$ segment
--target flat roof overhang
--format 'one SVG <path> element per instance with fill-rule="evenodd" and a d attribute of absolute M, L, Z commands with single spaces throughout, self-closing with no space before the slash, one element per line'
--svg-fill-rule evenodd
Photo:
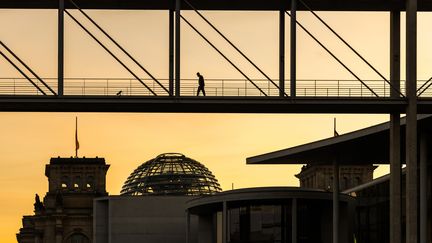
<path fill-rule="evenodd" d="M 320 11 L 378 11 L 405 10 L 405 2 L 398 0 L 304 0 L 313 10 Z M 274 0 L 188 0 L 194 7 L 200 10 L 220 10 L 224 11 L 228 10 L 251 11 L 274 11 L 282 9 L 289 9 L 290 1 Z M 174 9 L 175 4 L 175 0 L 74 0 L 81 8 L 86 9 L 148 10 L 163 10 Z M 54 9 L 58 8 L 59 0 L 0 0 L 0 8 L 27 9 Z M 432 11 L 432 0 L 418 0 L 418 11 Z M 65 0 L 65 4 L 66 8 L 74 8 L 72 4 L 67 0 Z M 300 2 L 297 4 L 298 10 L 307 10 Z M 182 9 L 189 10 L 189 6 L 183 2 Z"/>
<path fill-rule="evenodd" d="M 322 203 L 326 201 L 331 202 L 333 193 L 322 190 L 296 187 L 257 187 L 253 188 L 245 188 L 225 191 L 217 193 L 213 195 L 199 197 L 191 200 L 186 203 L 186 208 L 193 214 L 207 214 L 222 210 L 223 204 L 225 202 L 231 206 L 246 205 L 258 205 L 286 203 L 288 201 L 294 198 L 299 199 L 310 199 Z M 348 203 L 353 202 L 354 198 L 346 194 L 340 193 L 339 197 L 340 202 Z"/>
<path fill-rule="evenodd" d="M 389 164 L 389 146 L 390 139 L 389 130 L 389 123 L 387 122 L 345 134 L 290 148 L 251 157 L 247 158 L 247 164 L 306 164 L 329 165 L 336 161 L 341 165 L 382 164 Z M 432 126 L 432 115 L 418 115 L 418 133 L 423 133 L 431 135 L 430 129 Z M 403 161 L 405 157 L 405 119 L 401 118 L 401 157 Z"/>

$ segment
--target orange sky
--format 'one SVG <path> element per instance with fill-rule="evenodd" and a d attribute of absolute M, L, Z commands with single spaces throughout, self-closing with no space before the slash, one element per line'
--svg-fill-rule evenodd
<path fill-rule="evenodd" d="M 250 156 L 333 136 L 333 115 L 280 115 L 176 114 L 109 114 L 35 113 L 0 113 L 0 243 L 15 242 L 15 234 L 21 225 L 21 215 L 32 213 L 34 193 L 45 194 L 47 187 L 47 181 L 44 175 L 44 166 L 53 156 L 70 156 L 74 154 L 74 135 L 75 115 L 79 116 L 80 155 L 104 157 L 111 166 L 108 175 L 108 191 L 112 194 L 118 194 L 122 184 L 130 173 L 140 164 L 164 152 L 180 152 L 205 164 L 216 176 L 224 189 L 230 189 L 233 182 L 236 188 L 242 187 L 298 184 L 293 175 L 299 172 L 299 166 L 245 166 L 245 158 Z M 134 11 L 88 11 L 91 15 L 142 62 L 156 77 L 167 78 L 168 47 L 167 36 L 167 13 L 155 11 L 140 12 Z M 2 10 L 0 14 L 0 39 L 7 44 L 42 77 L 56 77 L 56 11 L 28 11 Z M 272 77 L 278 77 L 278 14 L 272 13 L 205 12 L 205 15 Z M 321 13 L 324 18 L 384 74 L 388 76 L 388 13 L 345 13 L 341 14 Z M 66 18 L 66 65 L 65 76 L 70 77 L 126 77 L 130 76 L 87 36 Z M 190 30 L 182 24 L 182 75 L 186 78 L 195 78 L 194 73 L 198 70 L 208 78 L 240 78 L 242 77 Z M 330 78 L 353 79 L 311 40 L 298 31 L 298 78 L 326 79 Z M 299 19 L 346 61 L 350 67 L 364 79 L 377 79 L 376 75 L 358 60 L 307 13 L 299 13 Z M 419 15 L 419 38 L 418 73 L 419 79 L 429 79 L 432 61 L 430 45 L 432 37 L 429 31 L 431 19 L 428 15 Z M 337 115 L 339 134 L 388 120 L 387 115 Z M 252 77 L 261 77 L 213 34 L 191 13 L 185 13 L 188 19 L 194 22 Z M 2 59 L 0 63 L 1 77 L 21 77 Z M 387 170 L 380 168 L 377 174 L 382 174 Z M 402 74 L 404 64 L 402 54 Z"/>

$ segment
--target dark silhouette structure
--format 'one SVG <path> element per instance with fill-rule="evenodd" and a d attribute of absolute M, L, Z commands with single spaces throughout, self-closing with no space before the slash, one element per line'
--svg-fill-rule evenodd
<path fill-rule="evenodd" d="M 201 197 L 187 201 L 186 205 L 189 216 L 198 216 L 199 230 L 193 230 L 193 226 L 189 223 L 186 231 L 192 239 L 194 235 L 198 235 L 198 243 L 218 242 L 237 243 L 332 243 L 331 220 L 331 207 L 332 193 L 319 190 L 293 187 L 258 187 L 225 191 L 209 197 Z M 355 199 L 347 195 L 340 195 L 341 217 L 342 226 L 339 235 L 342 243 L 353 243 L 353 218 Z"/>
<path fill-rule="evenodd" d="M 199 84 L 197 91 L 197 96 L 199 96 L 199 93 L 202 92 L 204 97 L 205 95 L 206 97 L 205 88 L 205 83 L 204 78 L 198 71 L 197 75 L 198 79 L 198 86 Z"/>
<path fill-rule="evenodd" d="M 388 146 L 379 150 L 388 157 L 390 168 L 390 243 L 401 243 L 401 213 L 402 200 L 406 206 L 405 241 L 411 243 L 426 242 L 428 238 L 426 217 L 429 211 L 426 204 L 427 179 L 430 173 L 426 169 L 427 154 L 418 154 L 419 147 L 427 144 L 428 138 L 418 129 L 417 114 L 425 114 L 432 113 L 432 102 L 430 98 L 421 95 L 432 86 L 431 79 L 422 83 L 417 80 L 417 11 L 432 11 L 432 3 L 428 0 L 384 1 L 368 0 L 363 1 L 353 0 L 339 1 L 327 0 L 291 1 L 269 0 L 239 0 L 234 3 L 230 0 L 157 0 L 142 1 L 130 0 L 119 1 L 81 0 L 53 0 L 27 1 L 6 0 L 0 2 L 0 8 L 37 8 L 58 10 L 58 34 L 57 90 L 55 91 L 27 66 L 20 72 L 32 86 L 32 95 L 16 95 L 10 92 L 0 96 L 0 111 L 55 111 L 70 112 L 81 111 L 92 112 L 215 112 L 262 113 L 380 113 L 390 115 L 389 132 L 386 141 Z M 252 80 L 230 60 L 180 13 L 184 10 L 193 10 L 208 23 L 210 23 L 199 11 L 204 10 L 275 11 L 279 12 L 279 72 L 277 84 L 272 80 L 223 35 L 220 35 L 269 80 L 268 85 L 277 90 L 273 94 Z M 64 74 L 64 45 L 65 15 L 69 17 L 104 49 L 140 83 L 150 97 L 132 97 L 127 100 L 112 96 L 105 96 L 68 95 Z M 160 82 L 85 13 L 82 9 L 123 9 L 146 10 L 166 10 L 168 14 L 169 59 L 168 68 L 169 78 L 167 87 Z M 181 25 L 182 21 L 199 35 L 248 81 L 245 86 L 250 85 L 255 93 L 237 97 L 194 99 L 182 98 L 181 55 Z M 313 11 L 386 11 L 389 15 L 389 77 L 385 77 L 328 25 Z M 296 92 L 301 90 L 296 74 L 297 50 L 296 46 L 297 26 L 315 41 L 348 72 L 352 75 L 359 88 L 355 90 L 357 96 L 338 88 L 337 92 L 329 93 L 327 88 L 313 90 L 313 95 L 302 95 Z M 359 77 L 310 32 L 301 23 L 296 17 L 297 11 L 309 11 L 381 78 L 387 88 L 373 87 Z M 118 47 L 153 80 L 157 90 L 140 78 L 79 21 L 69 9 L 77 10 Z M 286 16 L 289 16 L 290 32 L 290 57 L 289 98 L 285 91 L 285 29 Z M 333 204 L 334 222 L 333 243 L 339 243 L 338 234 L 338 203 L 339 177 L 335 175 Z M 405 52 L 405 83 L 401 82 L 401 11 L 405 11 L 406 32 L 404 36 L 406 45 Z M 401 199 L 401 164 L 403 160 L 406 165 L 406 198 Z M 326 165 L 333 165 L 334 175 L 339 174 L 340 159 L 332 158 Z M 401 133 L 401 123 L 400 114 L 406 114 L 405 130 Z M 1 53 L 17 70 L 19 65 L 14 64 L 12 59 Z M 31 73 L 40 81 L 36 83 L 24 71 Z M 8 50 L 20 64 L 24 63 L 14 54 Z M 364 151 L 358 158 L 370 155 Z M 211 23 L 211 28 L 222 34 Z M 339 136 L 338 141 L 347 137 Z M 0 42 L 3 47 L 8 48 Z"/>
<path fill-rule="evenodd" d="M 328 191 L 332 191 L 333 189 L 334 172 L 332 166 L 326 165 L 316 165 L 312 164 L 303 166 L 300 173 L 296 175 L 300 182 L 300 187 L 306 188 L 319 189 Z M 373 180 L 373 171 L 378 167 L 373 165 L 351 165 L 347 166 L 341 166 L 339 174 L 339 187 L 341 191 L 369 182 Z"/>
<path fill-rule="evenodd" d="M 23 216 L 22 220 L 23 226 L 17 235 L 17 239 L 18 243 L 50 242 L 57 243 L 88 243 L 92 242 L 93 226 L 93 199 L 97 197 L 107 196 L 105 179 L 106 173 L 109 167 L 103 158 L 51 158 L 50 164 L 46 165 L 45 175 L 48 177 L 49 185 L 48 191 L 45 196 L 42 203 L 37 193 L 35 196 L 34 211 L 35 215 Z"/>

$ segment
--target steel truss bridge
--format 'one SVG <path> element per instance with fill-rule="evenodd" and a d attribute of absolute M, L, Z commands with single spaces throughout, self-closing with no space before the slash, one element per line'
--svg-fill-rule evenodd
<path fill-rule="evenodd" d="M 22 1 L 0 0 L 0 8 L 37 9 L 58 9 L 58 77 L 41 77 L 4 43 L 0 41 L 1 49 L 0 53 L 23 77 L 0 78 L 0 111 L 57 111 L 176 112 L 287 112 L 372 113 L 405 112 L 408 101 L 405 81 L 400 79 L 399 63 L 400 27 L 398 12 L 406 10 L 404 1 L 360 1 L 350 0 L 337 3 L 313 0 L 279 1 L 246 0 L 226 1 L 173 0 L 169 1 L 150 0 L 146 1 L 118 0 L 99 1 L 95 0 L 56 0 Z M 169 12 L 169 78 L 155 77 L 124 47 L 120 44 L 85 11 L 88 9 L 106 9 L 165 10 Z M 257 65 L 219 29 L 206 18 L 201 10 L 212 10 L 227 11 L 232 10 L 247 11 L 251 10 L 276 11 L 280 13 L 279 23 L 279 77 L 270 77 Z M 385 11 L 395 13 L 391 19 L 392 24 L 391 49 L 392 61 L 392 74 L 388 79 L 315 12 L 323 10 L 340 11 Z M 64 78 L 64 16 L 69 18 L 124 68 L 130 73 L 131 77 L 122 79 L 104 78 Z M 207 97 L 196 97 L 196 80 L 188 80 L 181 77 L 180 68 L 180 25 L 182 21 L 227 61 L 227 65 L 237 70 L 245 78 L 235 79 L 206 80 Z M 352 74 L 353 80 L 299 80 L 296 76 L 296 31 L 304 31 L 336 61 L 341 65 L 341 69 Z M 323 44 L 296 19 L 296 11 L 310 11 L 322 24 L 348 47 L 379 76 L 382 80 L 363 80 Z M 262 74 L 263 79 L 252 79 L 232 61 L 226 55 L 189 21 L 181 14 L 182 10 L 193 11 L 201 18 L 258 71 Z M 415 95 L 419 112 L 428 113 L 432 111 L 432 80 L 417 80 Z M 140 76 L 127 65 L 77 18 L 77 13 L 87 20 L 130 60 L 145 73 L 145 77 Z M 290 57 L 285 57 L 285 18 L 290 19 Z M 419 10 L 426 11 L 432 10 L 432 1 L 419 1 Z M 290 58 L 290 79 L 285 78 L 285 59 Z M 71 9 L 79 11 L 72 14 Z"/>
<path fill-rule="evenodd" d="M 406 164 L 406 214 L 405 243 L 425 243 L 427 239 L 427 205 L 426 192 L 428 174 L 423 169 L 418 183 L 418 156 L 420 149 L 418 144 L 417 117 L 417 113 L 432 113 L 432 80 L 417 80 L 417 11 L 432 11 L 432 0 L 229 0 L 20 0 L 0 0 L 0 8 L 31 9 L 58 9 L 58 77 L 40 77 L 4 43 L 0 39 L 1 48 L 0 55 L 19 71 L 22 77 L 0 78 L 0 111 L 14 111 L 139 112 L 216 112 L 261 113 L 377 113 L 390 114 L 390 237 L 392 243 L 402 243 L 401 186 L 401 160 Z M 169 14 L 169 78 L 155 77 L 104 29 L 85 12 L 89 9 L 136 10 L 166 10 Z M 201 10 L 238 11 L 279 11 L 279 77 L 270 77 L 257 65 L 219 29 L 208 20 Z M 316 11 L 380 11 L 390 13 L 390 38 L 389 49 L 390 77 L 386 77 L 319 16 Z M 77 25 L 128 71 L 133 78 L 117 79 L 106 78 L 96 79 L 64 77 L 64 16 L 72 19 Z M 180 72 L 180 25 L 182 21 L 227 61 L 227 65 L 236 69 L 244 79 L 207 80 L 208 97 L 194 97 L 196 81 L 183 79 Z M 352 80 L 298 80 L 296 76 L 296 36 L 298 31 L 303 31 L 327 52 L 346 71 L 352 75 Z M 297 11 L 309 11 L 331 32 L 379 76 L 382 80 L 363 80 L 323 44 L 299 22 L 296 16 Z M 180 13 L 186 10 L 197 14 L 264 77 L 260 80 L 252 79 L 232 61 L 212 42 Z M 75 17 L 80 14 L 89 21 L 138 67 L 147 74 L 144 78 L 136 74 Z M 402 10 L 406 12 L 406 77 L 400 78 L 400 47 L 401 33 L 400 18 Z M 338 193 L 335 189 L 333 211 L 333 242 L 338 243 L 339 218 Z M 406 114 L 405 145 L 401 145 L 400 113 Z M 290 59 L 290 78 L 285 80 L 285 58 Z M 429 160 L 422 157 L 419 167 L 424 169 Z M 333 161 L 334 173 L 339 174 L 338 161 Z M 290 23 L 290 34 L 285 34 L 285 21 Z M 406 158 L 400 158 L 401 146 L 405 146 Z M 290 47 L 285 46 L 286 35 L 290 37 Z M 290 48 L 290 57 L 285 57 L 285 51 Z M 426 144 L 422 139 L 422 147 Z"/>

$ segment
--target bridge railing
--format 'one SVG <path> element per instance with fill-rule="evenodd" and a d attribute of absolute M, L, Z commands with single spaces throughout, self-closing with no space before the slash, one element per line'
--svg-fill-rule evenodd
<path fill-rule="evenodd" d="M 128 78 L 66 78 L 64 82 L 64 95 L 77 95 L 84 96 L 88 95 L 103 96 L 113 96 L 117 95 L 128 96 L 152 96 L 151 92 L 137 80 Z M 366 86 L 355 80 L 307 80 L 303 79 L 297 81 L 296 95 L 300 97 L 374 97 L 374 95 Z M 254 85 L 247 80 L 241 79 L 206 79 L 205 91 L 207 96 L 264 96 Z M 23 78 L 0 78 L 0 95 L 42 95 L 29 81 Z M 385 81 L 379 80 L 364 80 L 364 83 L 370 87 L 380 97 L 389 97 L 391 88 Z M 181 79 L 181 96 L 197 96 L 198 83 L 196 79 Z M 265 93 L 269 96 L 277 97 L 280 90 L 267 80 L 257 79 L 252 81 Z M 151 79 L 142 79 L 154 92 L 161 96 L 167 96 L 166 91 Z M 57 90 L 57 79 L 53 78 L 44 78 L 44 80 L 53 90 Z M 432 87 L 422 93 L 421 97 L 432 97 Z M 36 79 L 32 80 L 48 94 L 50 94 L 48 90 Z M 158 79 L 161 84 L 168 88 L 168 79 Z M 290 95 L 290 82 L 286 79 L 286 94 Z M 401 92 L 405 95 L 405 82 L 401 80 Z M 421 87 L 427 81 L 425 80 L 418 80 L 418 86 Z"/>

